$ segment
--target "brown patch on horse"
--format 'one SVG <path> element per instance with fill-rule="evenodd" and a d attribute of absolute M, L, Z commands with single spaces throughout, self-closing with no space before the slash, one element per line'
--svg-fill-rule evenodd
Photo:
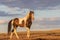
<path fill-rule="evenodd" d="M 13 22 L 13 27 L 16 28 L 18 27 L 19 23 L 19 19 L 17 18 L 15 18 Z M 12 32 L 14 32 L 14 29 L 12 29 Z"/>
<path fill-rule="evenodd" d="M 25 27 L 24 26 L 24 20 L 22 20 L 22 22 L 23 23 L 19 24 L 19 19 L 17 18 L 15 18 L 13 24 L 15 26 Z"/>
<path fill-rule="evenodd" d="M 32 24 L 32 14 L 34 14 L 34 12 L 32 11 L 30 11 L 29 16 L 27 19 L 26 25 L 30 30 L 30 28 Z"/>
<path fill-rule="evenodd" d="M 19 19 L 17 18 L 15 18 L 13 22 L 14 27 L 15 26 L 18 26 L 19 24 Z"/>

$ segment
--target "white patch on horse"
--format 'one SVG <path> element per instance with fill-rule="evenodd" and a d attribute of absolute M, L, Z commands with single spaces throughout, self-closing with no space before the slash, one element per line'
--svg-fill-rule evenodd
<path fill-rule="evenodd" d="M 23 19 L 19 18 L 19 24 L 22 24 Z"/>
<path fill-rule="evenodd" d="M 13 21 L 15 20 L 12 20 L 11 24 L 13 24 Z"/>
<path fill-rule="evenodd" d="M 23 18 L 19 18 L 19 24 L 22 24 L 23 19 L 24 20 L 25 24 L 27 19 L 26 18 L 26 17 Z"/>

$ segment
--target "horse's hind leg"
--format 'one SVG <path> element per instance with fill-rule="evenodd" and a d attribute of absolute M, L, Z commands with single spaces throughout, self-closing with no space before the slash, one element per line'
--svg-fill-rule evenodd
<path fill-rule="evenodd" d="M 18 40 L 19 38 L 16 31 L 16 27 L 14 27 L 11 33 L 10 38 L 11 39 L 13 35 L 14 32 L 15 34 Z"/>
<path fill-rule="evenodd" d="M 11 39 L 13 35 L 14 29 L 13 29 L 11 33 L 10 38 Z"/>
<path fill-rule="evenodd" d="M 16 29 L 18 27 L 15 27 L 14 30 L 15 36 L 16 34 L 17 39 L 19 39 L 19 37 L 18 37 Z"/>

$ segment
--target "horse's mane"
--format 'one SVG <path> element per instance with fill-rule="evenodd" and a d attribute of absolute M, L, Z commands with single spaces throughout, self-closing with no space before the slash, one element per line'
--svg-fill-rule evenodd
<path fill-rule="evenodd" d="M 34 11 L 30 11 L 27 13 L 27 17 L 28 17 L 32 14 L 34 14 Z"/>

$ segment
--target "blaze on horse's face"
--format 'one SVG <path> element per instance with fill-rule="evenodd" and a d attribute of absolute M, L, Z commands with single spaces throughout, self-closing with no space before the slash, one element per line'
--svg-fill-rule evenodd
<path fill-rule="evenodd" d="M 30 11 L 30 14 L 32 18 L 33 21 L 34 19 L 34 12 L 32 11 Z"/>

